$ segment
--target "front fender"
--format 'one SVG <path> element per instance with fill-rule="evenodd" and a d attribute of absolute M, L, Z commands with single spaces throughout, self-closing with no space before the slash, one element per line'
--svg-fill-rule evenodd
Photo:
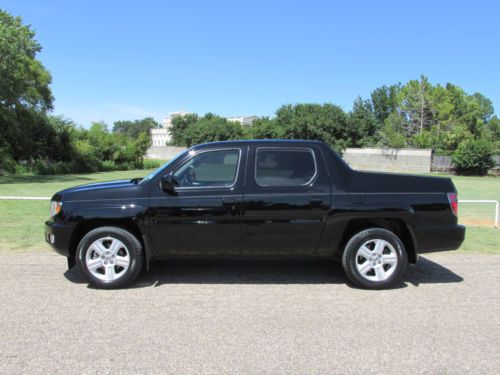
<path fill-rule="evenodd" d="M 112 225 L 119 226 L 131 231 L 143 243 L 147 262 L 155 255 L 150 243 L 148 236 L 147 223 L 145 212 L 147 208 L 143 205 L 145 201 L 140 201 L 124 202 L 120 200 L 99 200 L 95 201 L 75 202 L 68 202 L 63 204 L 63 211 L 61 214 L 60 220 L 73 228 L 69 245 L 68 253 L 74 252 L 80 239 L 90 230 L 97 227 L 107 225 Z"/>

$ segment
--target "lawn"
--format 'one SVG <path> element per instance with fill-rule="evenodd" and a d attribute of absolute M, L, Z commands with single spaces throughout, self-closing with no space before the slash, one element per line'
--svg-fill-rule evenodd
<path fill-rule="evenodd" d="M 74 174 L 50 176 L 17 175 L 11 176 L 0 176 L 0 195 L 33 196 L 46 196 L 50 197 L 55 193 L 60 190 L 78 185 L 86 184 L 103 181 L 107 181 L 121 179 L 130 179 L 136 177 L 143 177 L 148 174 L 151 170 L 134 170 L 130 171 L 101 172 L 90 174 Z"/>
<path fill-rule="evenodd" d="M 453 181 L 457 189 L 459 200 L 500 200 L 500 177 L 480 177 L 458 176 L 452 176 Z M 459 209 L 459 216 L 463 223 L 469 225 L 479 222 L 479 224 L 487 226 L 493 226 L 494 221 L 495 205 L 491 204 L 461 203 Z"/>
<path fill-rule="evenodd" d="M 43 240 L 43 223 L 47 218 L 49 201 L 14 201 L 0 200 L 0 234 L 0 250 L 26 250 L 48 249 L 49 247 Z M 0 176 L 0 195 L 20 196 L 51 197 L 54 193 L 65 188 L 83 184 L 120 179 L 130 179 L 136 177 L 142 177 L 148 174 L 151 170 L 133 170 L 129 171 L 101 172 L 90 174 L 80 174 L 49 176 L 33 176 L 29 175 L 13 176 Z"/>
<path fill-rule="evenodd" d="M 0 200 L 0 250 L 11 250 L 15 251 L 49 249 L 43 239 L 43 223 L 48 214 L 48 201 L 10 201 Z M 144 170 L 135 170 L 133 171 L 103 172 L 99 173 L 52 176 L 0 176 L 0 195 L 37 196 L 51 196 L 59 190 L 76 185 L 118 179 L 127 179 L 144 176 L 150 171 Z M 494 205 L 485 205 L 461 204 L 459 210 L 460 221 L 467 225 L 467 231 L 466 240 L 460 251 L 467 252 L 500 253 L 500 229 L 493 229 Z M 500 178 L 490 177 L 466 177 L 452 176 L 453 180 L 459 193 L 459 199 L 491 199 L 500 200 Z M 470 225 L 472 224 L 490 225 L 490 227 Z"/>

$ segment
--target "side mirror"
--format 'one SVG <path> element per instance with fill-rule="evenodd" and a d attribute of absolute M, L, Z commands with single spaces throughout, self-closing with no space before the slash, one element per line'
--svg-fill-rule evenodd
<path fill-rule="evenodd" d="M 175 177 L 170 174 L 167 174 L 162 177 L 160 184 L 162 190 L 170 194 L 175 194 L 175 187 L 179 185 Z"/>

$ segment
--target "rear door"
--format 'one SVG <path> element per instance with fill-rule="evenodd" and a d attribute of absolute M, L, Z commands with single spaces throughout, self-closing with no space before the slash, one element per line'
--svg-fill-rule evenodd
<path fill-rule="evenodd" d="M 331 198 L 329 176 L 320 150 L 316 146 L 306 147 L 293 147 L 289 146 L 266 147 L 250 146 L 242 215 L 242 254 L 247 255 L 315 255 L 329 209 Z"/>

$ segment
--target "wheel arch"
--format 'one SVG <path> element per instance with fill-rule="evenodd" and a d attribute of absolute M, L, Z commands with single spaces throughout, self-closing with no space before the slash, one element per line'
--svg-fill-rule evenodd
<path fill-rule="evenodd" d="M 69 252 L 71 256 L 75 256 L 78 245 L 82 238 L 90 231 L 97 228 L 107 226 L 114 226 L 126 230 L 135 236 L 145 249 L 143 235 L 139 227 L 135 221 L 131 219 L 87 219 L 79 222 L 76 226 L 71 237 L 69 247 Z"/>
<path fill-rule="evenodd" d="M 411 227 L 401 219 L 397 218 L 377 218 L 363 219 L 353 219 L 348 222 L 342 234 L 342 239 L 339 248 L 339 254 L 341 257 L 347 243 L 352 236 L 363 230 L 371 228 L 380 228 L 388 230 L 392 232 L 398 236 L 404 244 L 407 254 L 409 263 L 415 264 L 418 259 L 415 240 Z"/>

